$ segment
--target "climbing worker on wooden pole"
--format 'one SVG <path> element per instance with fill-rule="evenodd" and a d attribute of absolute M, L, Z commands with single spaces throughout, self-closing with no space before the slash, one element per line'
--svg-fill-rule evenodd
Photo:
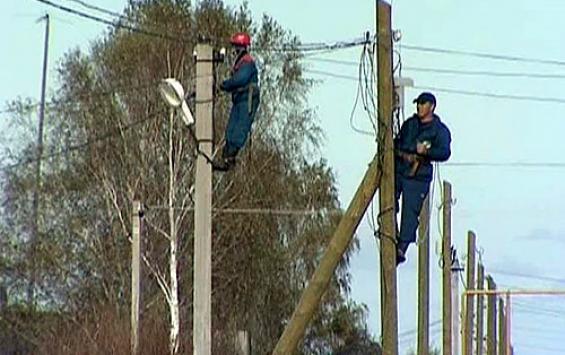
<path fill-rule="evenodd" d="M 422 92 L 413 102 L 417 104 L 417 112 L 410 118 L 403 123 L 395 141 L 395 179 L 396 211 L 399 212 L 399 200 L 402 195 L 401 224 L 397 244 L 397 264 L 404 262 L 409 244 L 416 241 L 416 233 L 419 222 L 419 215 L 424 201 L 428 194 L 433 176 L 432 162 L 436 161 L 440 162 L 447 161 L 451 154 L 450 146 L 451 140 L 450 131 L 435 113 L 437 103 L 434 94 L 427 92 Z"/>
<path fill-rule="evenodd" d="M 226 171 L 230 169 L 235 165 L 238 152 L 243 148 L 250 133 L 252 124 L 260 103 L 260 94 L 258 78 L 259 74 L 254 58 L 250 55 L 249 50 L 251 43 L 251 37 L 246 33 L 238 32 L 231 37 L 230 42 L 233 48 L 233 54 L 235 59 L 231 71 L 231 77 L 220 84 L 220 89 L 231 94 L 232 100 L 232 105 L 225 133 L 225 145 L 222 152 L 222 157 L 214 162 L 214 169 L 220 171 Z"/>

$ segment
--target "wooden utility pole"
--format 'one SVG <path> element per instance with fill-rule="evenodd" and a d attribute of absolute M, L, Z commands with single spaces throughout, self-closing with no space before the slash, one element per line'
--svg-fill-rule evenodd
<path fill-rule="evenodd" d="M 131 269 L 131 351 L 133 355 L 139 354 L 140 313 L 140 303 L 141 285 L 140 287 L 141 273 L 140 261 L 141 259 L 141 223 L 143 212 L 140 201 L 135 200 L 133 203 L 132 214 L 132 234 Z"/>
<path fill-rule="evenodd" d="M 394 188 L 395 184 L 394 160 L 393 125 L 393 101 L 394 87 L 393 83 L 392 52 L 391 6 L 383 0 L 379 0 L 377 6 L 377 56 L 378 78 L 378 150 L 383 166 L 381 185 L 379 192 L 380 220 L 379 218 L 381 263 L 381 315 L 382 345 L 384 354 L 397 355 L 398 351 L 397 289 L 396 270 L 396 221 Z"/>
<path fill-rule="evenodd" d="M 511 296 L 510 292 L 506 292 L 505 311 L 506 316 L 505 321 L 505 348 L 506 352 L 505 355 L 511 355 L 513 354 L 511 334 L 512 325 L 511 324 Z"/>
<path fill-rule="evenodd" d="M 452 324 L 453 328 L 452 333 L 452 350 L 453 354 L 459 354 L 460 349 L 461 321 L 459 282 L 463 269 L 461 266 L 457 257 L 456 256 L 454 262 L 451 268 L 452 281 L 451 283 L 452 291 L 451 296 L 452 294 Z"/>
<path fill-rule="evenodd" d="M 292 316 L 274 350 L 272 354 L 281 355 L 293 354 L 304 335 L 307 327 L 320 303 L 321 299 L 329 284 L 339 262 L 342 258 L 348 247 L 359 224 L 379 185 L 380 168 L 378 153 L 373 159 L 368 168 L 362 181 L 332 237 L 326 250 L 320 262 L 303 293 L 299 302 Z"/>
<path fill-rule="evenodd" d="M 501 298 L 499 298 L 498 307 L 498 355 L 507 355 L 506 346 L 506 320 L 504 300 Z"/>
<path fill-rule="evenodd" d="M 428 194 L 425 200 L 419 218 L 420 222 L 418 232 L 419 243 L 418 248 L 418 332 L 417 355 L 429 355 L 429 308 L 430 274 L 429 270 L 430 248 L 429 233 L 430 217 L 430 203 Z"/>
<path fill-rule="evenodd" d="M 495 294 L 487 295 L 487 355 L 497 355 L 496 348 L 497 340 L 496 333 L 496 301 L 497 297 Z M 486 279 L 487 279 L 487 284 L 488 290 L 496 290 L 496 285 L 492 277 L 489 274 Z"/>
<path fill-rule="evenodd" d="M 484 335 L 484 295 L 477 295 L 477 308 L 476 312 L 477 316 L 476 327 L 476 355 L 484 355 L 484 343 L 483 339 Z M 477 290 L 484 290 L 484 266 L 479 261 L 478 269 Z"/>
<path fill-rule="evenodd" d="M 211 305 L 212 271 L 211 257 L 212 251 L 211 229 L 212 219 L 212 167 L 206 158 L 212 156 L 212 138 L 213 78 L 213 50 L 209 44 L 198 44 L 196 48 L 197 57 L 196 70 L 196 136 L 198 140 L 199 152 L 196 164 L 194 226 L 194 292 L 193 301 L 194 305 L 193 328 L 193 354 L 198 355 L 211 355 Z"/>
<path fill-rule="evenodd" d="M 41 96 L 40 101 L 37 140 L 35 172 L 35 188 L 33 194 L 32 208 L 33 218 L 32 231 L 31 250 L 31 254 L 29 259 L 32 263 L 31 278 L 28 288 L 28 303 L 31 305 L 35 303 L 35 290 L 38 272 L 36 262 L 36 256 L 37 246 L 39 242 L 39 213 L 41 181 L 41 165 L 43 153 L 43 139 L 45 108 L 45 103 L 48 63 L 50 16 L 47 14 L 39 20 L 45 20 L 45 25 L 44 52 L 42 71 Z"/>
<path fill-rule="evenodd" d="M 463 325 L 463 338 L 462 355 L 472 355 L 473 345 L 473 333 L 474 329 L 473 325 L 474 315 L 474 295 L 467 295 L 464 300 L 465 301 L 464 308 L 465 309 Z M 468 231 L 467 266 L 467 276 L 466 285 L 468 289 L 475 289 L 475 262 L 476 240 L 476 236 L 472 231 Z"/>
<path fill-rule="evenodd" d="M 452 188 L 450 183 L 444 180 L 443 185 L 443 199 L 442 203 L 443 207 L 443 238 L 442 249 L 443 283 L 443 355 L 453 355 L 452 344 L 453 339 L 452 336 L 453 327 L 452 320 L 452 275 L 451 268 L 452 264 L 451 255 L 451 214 L 452 192 Z"/>

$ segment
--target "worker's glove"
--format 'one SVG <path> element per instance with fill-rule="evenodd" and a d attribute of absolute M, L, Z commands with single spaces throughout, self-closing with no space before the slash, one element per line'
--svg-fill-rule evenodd
<path fill-rule="evenodd" d="M 430 142 L 425 141 L 423 142 L 418 142 L 416 148 L 417 153 L 420 155 L 427 155 L 428 151 L 431 147 L 431 146 Z"/>

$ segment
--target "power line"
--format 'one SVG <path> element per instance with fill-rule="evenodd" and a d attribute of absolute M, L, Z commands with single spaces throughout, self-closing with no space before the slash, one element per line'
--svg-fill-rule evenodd
<path fill-rule="evenodd" d="M 118 93 L 122 91 L 126 92 L 132 90 L 144 89 L 152 87 L 156 88 L 160 81 L 150 81 L 145 84 L 135 85 L 129 85 L 115 86 L 108 89 L 103 89 L 99 90 L 95 89 L 89 92 L 82 94 L 76 95 L 75 97 L 62 100 L 52 100 L 46 103 L 46 106 L 51 107 L 63 104 L 70 104 L 75 103 L 78 99 L 85 98 L 91 99 L 92 98 L 98 98 L 106 96 L 110 96 Z M 2 110 L 0 110 L 0 114 L 9 113 L 13 113 L 18 112 L 20 108 L 15 107 L 13 108 L 9 108 Z M 22 109 L 33 109 L 38 107 L 40 103 L 34 103 L 30 104 L 24 104 Z"/>
<path fill-rule="evenodd" d="M 500 77 L 512 77 L 525 78 L 548 79 L 565 79 L 565 74 L 550 74 L 540 73 L 518 72 L 510 72 L 488 71 L 461 70 L 455 69 L 446 69 L 423 67 L 418 67 L 404 66 L 403 69 L 405 70 L 421 72 L 427 72 L 439 74 L 451 74 L 469 76 L 477 76 Z"/>
<path fill-rule="evenodd" d="M 121 127 L 117 130 L 110 131 L 103 134 L 80 144 L 72 145 L 60 151 L 55 152 L 47 154 L 45 154 L 38 158 L 32 158 L 16 163 L 6 166 L 0 168 L 3 171 L 10 170 L 14 168 L 30 164 L 38 161 L 39 160 L 44 160 L 52 158 L 57 156 L 64 155 L 74 151 L 83 149 L 91 145 L 95 144 L 113 137 L 114 136 L 134 127 L 149 120 L 159 116 L 161 114 L 156 114 L 133 122 Z"/>
<path fill-rule="evenodd" d="M 319 62 L 324 62 L 328 63 L 345 65 L 349 66 L 353 66 L 357 67 L 359 63 L 354 61 L 343 60 L 326 58 L 311 57 L 307 57 L 306 60 L 314 61 Z"/>
<path fill-rule="evenodd" d="M 565 314 L 561 312 L 554 312 L 528 307 L 522 305 L 514 304 L 512 310 L 513 312 L 520 313 L 524 313 L 539 317 L 556 319 L 562 321 L 564 320 L 564 318 Z"/>
<path fill-rule="evenodd" d="M 357 81 L 360 79 L 357 77 L 349 75 L 339 74 L 338 74 L 326 71 L 310 69 L 303 69 L 303 71 L 308 73 L 320 75 L 337 78 L 342 79 L 344 79 L 353 81 Z"/>
<path fill-rule="evenodd" d="M 536 344 L 532 344 L 512 343 L 513 347 L 515 351 L 521 348 L 522 348 L 545 351 L 550 352 L 561 354 L 565 353 L 565 348 L 557 349 L 559 348 L 544 347 Z"/>
<path fill-rule="evenodd" d="M 565 79 L 565 74 L 550 74 L 535 72 L 510 72 L 483 70 L 472 70 L 450 69 L 427 67 L 403 66 L 402 69 L 405 70 L 419 72 L 425 72 L 439 74 L 447 74 L 467 76 L 484 76 L 491 77 L 514 78 L 550 79 Z M 352 61 L 326 58 L 308 57 L 304 60 L 350 66 L 357 66 L 358 64 Z M 343 77 L 348 79 L 353 77 L 345 76 Z"/>
<path fill-rule="evenodd" d="M 448 88 L 421 86 L 413 86 L 412 89 L 440 92 L 452 94 L 456 94 L 470 96 L 476 96 L 497 99 L 515 100 L 524 101 L 531 101 L 540 102 L 565 104 L 565 99 L 548 97 L 534 96 L 528 96 L 504 94 L 500 94 L 465 90 Z M 336 74 L 331 72 L 318 70 L 304 69 L 304 72 L 347 80 L 355 81 L 359 80 L 352 76 L 341 74 Z"/>
<path fill-rule="evenodd" d="M 565 162 L 489 162 L 471 161 L 466 162 L 448 162 L 441 165 L 448 167 L 496 167 L 519 168 L 565 168 Z"/>
<path fill-rule="evenodd" d="M 497 274 L 509 276 L 510 276 L 533 279 L 544 281 L 548 281 L 553 282 L 565 284 L 565 279 L 554 278 L 552 277 L 539 276 L 528 274 L 521 273 L 517 272 L 506 271 L 493 269 L 489 269 L 490 272 Z"/>
<path fill-rule="evenodd" d="M 83 6 L 83 7 L 103 13 L 107 15 L 113 16 L 121 18 L 123 17 L 123 15 L 119 13 L 110 10 L 94 5 L 93 5 L 81 0 L 67 0 L 67 1 L 76 3 Z"/>
<path fill-rule="evenodd" d="M 55 3 L 49 0 L 35 0 L 37 1 L 65 12 L 113 27 L 123 29 L 148 36 L 167 40 L 175 42 L 180 42 L 189 43 L 189 41 L 183 40 L 183 35 L 157 32 L 147 30 L 102 18 L 91 14 Z M 363 37 L 349 41 L 339 41 L 331 43 L 323 43 L 319 42 L 315 43 L 291 44 L 284 45 L 279 48 L 261 48 L 255 47 L 256 51 L 266 50 L 286 52 L 307 52 L 332 51 L 354 47 L 364 45 L 371 42 L 367 37 Z M 97 11 L 111 12 L 111 11 L 85 3 L 84 1 L 80 1 L 81 4 L 87 4 L 87 6 L 96 8 Z"/>
<path fill-rule="evenodd" d="M 108 25 L 117 28 L 125 29 L 133 32 L 149 36 L 168 40 L 176 42 L 183 42 L 180 36 L 172 36 L 168 34 L 144 30 L 139 28 L 120 23 L 115 22 L 93 15 L 61 5 L 52 2 L 48 0 L 35 0 L 37 1 L 65 12 L 84 18 Z"/>
<path fill-rule="evenodd" d="M 519 301 L 513 301 L 513 308 L 527 313 L 531 313 L 539 315 L 554 316 L 561 318 L 562 321 L 565 314 L 564 310 L 549 309 L 542 307 L 534 305 L 529 304 L 525 304 Z"/>
<path fill-rule="evenodd" d="M 418 332 L 418 328 L 415 328 L 405 331 L 399 333 L 398 336 L 400 338 L 408 336 Z M 442 323 L 442 319 L 438 319 L 434 321 L 429 323 L 429 327 L 432 328 L 433 328 L 441 324 Z"/>
<path fill-rule="evenodd" d="M 503 99 L 525 101 L 532 101 L 565 104 L 565 99 L 548 97 L 514 95 L 504 94 L 488 93 L 484 92 L 464 90 L 458 89 L 446 88 L 423 86 L 413 86 L 414 89 L 447 93 L 454 94 L 464 95 L 469 96 L 477 96 L 498 99 Z"/>
<path fill-rule="evenodd" d="M 214 208 L 213 212 L 224 214 L 239 214 L 262 215 L 294 216 L 305 216 L 328 215 L 336 215 L 341 216 L 344 212 L 340 210 L 320 209 L 322 210 L 310 209 L 283 209 L 261 208 Z M 171 207 L 160 205 L 150 205 L 145 207 L 149 210 L 167 210 Z M 176 210 L 189 211 L 194 211 L 194 207 L 172 207 Z"/>
<path fill-rule="evenodd" d="M 505 55 L 493 53 L 486 53 L 470 51 L 456 50 L 433 47 L 418 46 L 412 45 L 399 45 L 400 48 L 410 50 L 434 53 L 455 55 L 475 57 L 487 59 L 502 60 L 506 61 L 521 62 L 540 64 L 545 64 L 565 66 L 565 61 L 545 59 L 531 58 L 519 56 Z"/>

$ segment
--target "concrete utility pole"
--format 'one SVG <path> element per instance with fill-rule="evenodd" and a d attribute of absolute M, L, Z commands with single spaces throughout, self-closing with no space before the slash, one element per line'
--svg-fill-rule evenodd
<path fill-rule="evenodd" d="M 452 293 L 452 326 L 453 324 L 452 336 L 453 342 L 452 347 L 452 351 L 454 355 L 460 354 L 460 346 L 461 324 L 460 298 L 459 285 L 459 279 L 463 270 L 457 257 L 456 257 L 453 264 L 451 268 L 452 282 L 451 281 Z"/>
<path fill-rule="evenodd" d="M 133 355 L 139 354 L 140 312 L 140 303 L 141 287 L 140 283 L 141 277 L 141 269 L 140 265 L 141 255 L 141 223 L 143 212 L 140 201 L 133 201 L 132 216 L 132 234 L 131 269 L 131 350 Z"/>
<path fill-rule="evenodd" d="M 43 133 L 45 110 L 45 104 L 46 88 L 48 64 L 49 36 L 50 20 L 48 13 L 39 20 L 45 20 L 44 56 L 43 61 L 42 73 L 41 94 L 39 112 L 36 159 L 35 174 L 35 187 L 33 195 L 32 209 L 33 219 L 30 262 L 32 263 L 32 273 L 30 282 L 28 286 L 28 302 L 30 305 L 35 304 L 35 289 L 37 281 L 37 273 L 36 256 L 37 246 L 39 242 L 39 213 L 41 181 L 41 166 L 43 151 Z"/>
<path fill-rule="evenodd" d="M 495 293 L 487 296 L 487 355 L 497 355 L 496 348 L 497 341 L 496 328 L 496 301 L 497 297 Z M 496 285 L 492 277 L 489 274 L 487 277 L 487 284 L 488 290 L 492 291 L 496 290 Z"/>
<path fill-rule="evenodd" d="M 472 355 L 473 345 L 473 333 L 474 329 L 473 325 L 474 315 L 474 299 L 475 295 L 467 295 L 464 300 L 465 304 L 464 305 L 465 309 L 463 327 L 463 338 L 462 355 Z M 476 240 L 476 236 L 472 231 L 468 231 L 467 265 L 467 289 L 475 289 L 475 262 Z"/>
<path fill-rule="evenodd" d="M 212 216 L 212 168 L 205 156 L 199 154 L 196 161 L 194 228 L 194 277 L 193 354 L 198 355 L 211 355 L 211 304 L 212 270 L 211 258 L 212 250 L 211 232 Z M 209 44 L 198 44 L 196 48 L 197 55 L 196 72 L 196 135 L 198 139 L 199 151 L 209 157 L 212 157 L 212 139 L 213 77 L 213 50 Z"/>
<path fill-rule="evenodd" d="M 363 179 L 332 237 L 326 250 L 320 262 L 303 293 L 299 302 L 293 314 L 273 352 L 274 355 L 287 355 L 295 353 L 298 344 L 304 336 L 307 327 L 317 309 L 340 260 L 341 260 L 349 245 L 357 228 L 379 185 L 380 168 L 378 153 L 373 159 L 367 170 Z"/>
<path fill-rule="evenodd" d="M 430 253 L 429 229 L 430 221 L 430 204 L 429 195 L 425 200 L 420 215 L 419 233 L 418 256 L 418 332 L 417 355 L 429 355 L 429 321 L 430 277 L 429 267 Z"/>
<path fill-rule="evenodd" d="M 451 268 L 452 264 L 451 255 L 451 214 L 452 192 L 451 184 L 445 180 L 443 183 L 443 199 L 442 203 L 443 207 L 443 236 L 442 253 L 443 275 L 443 346 L 443 355 L 453 355 L 452 347 L 453 343 L 452 333 L 453 329 L 452 318 L 452 275 Z"/>
<path fill-rule="evenodd" d="M 378 79 L 378 150 L 383 166 L 379 196 L 380 215 L 379 224 L 380 231 L 381 271 L 381 321 L 383 354 L 398 355 L 398 325 L 396 263 L 396 221 L 394 187 L 395 182 L 394 169 L 393 116 L 393 98 L 394 92 L 392 62 L 391 6 L 383 0 L 379 0 L 377 4 L 377 55 Z"/>
<path fill-rule="evenodd" d="M 484 312 L 484 295 L 477 295 L 477 308 L 476 315 L 477 313 L 476 330 L 476 355 L 484 355 Z M 479 260 L 478 269 L 477 290 L 484 290 L 485 274 L 484 267 Z"/>

